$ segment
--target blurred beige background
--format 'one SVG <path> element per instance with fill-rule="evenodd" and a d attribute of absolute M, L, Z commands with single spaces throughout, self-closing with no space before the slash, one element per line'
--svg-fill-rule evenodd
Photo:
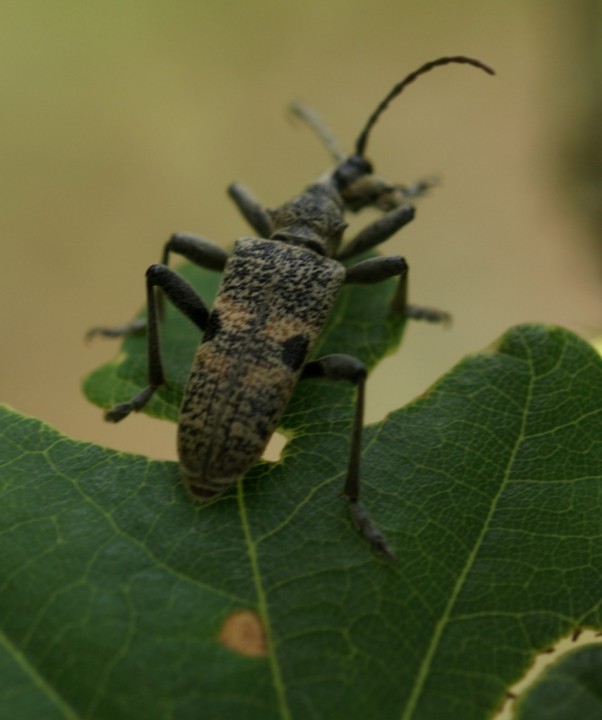
<path fill-rule="evenodd" d="M 582 116 L 592 109 L 589 97 L 599 81 L 592 55 L 600 14 L 596 3 L 524 0 L 452 1 L 351 0 L 162 2 L 150 0 L 39 3 L 7 0 L 0 8 L 0 150 L 1 166 L 0 241 L 2 249 L 0 399 L 76 437 L 159 457 L 173 457 L 174 427 L 139 416 L 110 427 L 80 393 L 80 378 L 118 351 L 110 341 L 83 342 L 87 327 L 126 321 L 143 303 L 143 274 L 173 230 L 189 230 L 228 245 L 248 229 L 224 193 L 230 181 L 244 180 L 267 205 L 278 205 L 327 168 L 329 157 L 309 131 L 289 123 L 284 112 L 290 100 L 303 99 L 317 108 L 347 150 L 376 104 L 396 81 L 425 61 L 447 54 L 469 54 L 489 63 L 499 72 L 494 79 L 470 68 L 443 67 L 407 90 L 382 118 L 371 137 L 369 153 L 380 174 L 405 183 L 437 173 L 443 181 L 419 206 L 417 220 L 383 248 L 387 254 L 404 253 L 412 266 L 412 300 L 451 310 L 455 320 L 451 330 L 411 324 L 402 351 L 386 360 L 369 382 L 369 421 L 417 396 L 465 354 L 483 349 L 512 324 L 535 320 L 564 325 L 588 338 L 602 328 L 600 244 L 587 210 L 601 205 L 583 166 L 596 154 L 584 144 Z"/>

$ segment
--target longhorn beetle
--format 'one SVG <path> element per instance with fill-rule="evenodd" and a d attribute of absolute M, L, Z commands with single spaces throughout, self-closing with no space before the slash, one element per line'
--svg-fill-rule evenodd
<path fill-rule="evenodd" d="M 353 522 L 374 549 L 393 559 L 394 553 L 359 501 L 361 442 L 366 371 L 360 360 L 340 353 L 307 361 L 344 283 L 371 284 L 397 276 L 399 282 L 390 307 L 394 314 L 436 322 L 450 317 L 441 311 L 410 305 L 406 301 L 408 266 L 402 257 L 376 257 L 345 267 L 342 262 L 379 245 L 414 218 L 414 207 L 408 202 L 429 187 L 426 181 L 409 188 L 388 182 L 373 173 L 373 167 L 364 154 L 371 129 L 392 100 L 421 74 L 448 63 L 464 63 L 493 74 L 493 70 L 478 60 L 460 55 L 429 61 L 397 83 L 375 109 L 357 139 L 354 153 L 344 158 L 323 125 L 306 107 L 298 105 L 294 111 L 316 131 L 336 160 L 336 167 L 295 197 L 276 209 L 264 209 L 245 186 L 237 183 L 229 186 L 229 194 L 258 237 L 238 238 L 231 254 L 204 238 L 178 232 L 165 244 L 161 264 L 152 264 L 146 272 L 147 317 L 118 328 L 94 327 L 87 335 L 125 336 L 147 328 L 149 385 L 128 402 L 117 405 L 104 414 L 108 421 L 117 422 L 143 407 L 165 381 L 160 352 L 158 326 L 163 304 L 162 293 L 204 333 L 194 359 L 182 403 L 178 429 L 178 452 L 183 478 L 192 496 L 204 502 L 221 495 L 257 461 L 278 424 L 298 381 L 310 378 L 342 379 L 358 386 L 348 468 L 344 488 Z M 167 266 L 171 253 L 177 253 L 205 268 L 225 272 L 212 310 L 186 281 Z M 374 207 L 385 213 L 341 247 L 346 212 L 356 212 L 365 207 Z"/>

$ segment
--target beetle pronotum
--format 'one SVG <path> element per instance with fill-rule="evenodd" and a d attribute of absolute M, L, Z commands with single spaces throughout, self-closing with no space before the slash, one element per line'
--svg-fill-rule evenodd
<path fill-rule="evenodd" d="M 336 167 L 291 200 L 276 209 L 265 209 L 242 184 L 232 184 L 228 193 L 258 236 L 238 238 L 231 254 L 204 238 L 186 234 L 173 234 L 164 247 L 162 263 L 151 265 L 146 273 L 147 317 L 118 328 L 93 328 L 88 335 L 125 336 L 147 328 L 149 384 L 131 400 L 106 411 L 106 419 L 115 423 L 143 407 L 165 380 L 161 359 L 158 330 L 162 297 L 157 288 L 204 333 L 192 365 L 181 409 L 178 430 L 178 452 L 183 479 L 194 498 L 205 501 L 217 497 L 244 475 L 259 458 L 279 422 L 298 381 L 310 378 L 344 379 L 358 387 L 349 461 L 344 490 L 354 523 L 374 549 L 393 559 L 394 553 L 359 501 L 361 441 L 366 370 L 360 361 L 348 355 L 336 354 L 308 360 L 344 283 L 371 284 L 395 277 L 399 278 L 390 311 L 408 317 L 436 322 L 449 318 L 445 312 L 411 305 L 407 301 L 407 264 L 402 257 L 374 257 L 346 267 L 342 262 L 381 244 L 414 218 L 414 208 L 409 202 L 429 186 L 423 182 L 410 187 L 390 183 L 374 174 L 365 152 L 371 129 L 393 98 L 418 77 L 436 67 L 452 63 L 465 63 L 493 75 L 493 70 L 478 60 L 456 55 L 428 62 L 397 83 L 372 113 L 356 141 L 354 154 L 344 157 L 327 131 L 307 107 L 296 105 L 295 112 L 315 129 L 335 159 Z M 168 266 L 170 253 L 178 253 L 199 266 L 224 272 L 214 306 L 210 310 L 193 288 Z M 346 212 L 355 212 L 365 207 L 374 207 L 385 213 L 342 246 Z"/>

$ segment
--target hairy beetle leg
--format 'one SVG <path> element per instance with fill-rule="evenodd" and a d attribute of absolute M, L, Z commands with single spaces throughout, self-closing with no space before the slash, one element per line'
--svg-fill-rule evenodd
<path fill-rule="evenodd" d="M 178 232 L 171 235 L 169 239 L 164 246 L 161 263 L 162 265 L 169 266 L 170 253 L 177 253 L 196 265 L 211 270 L 222 271 L 230 254 L 220 246 L 203 237 L 187 233 Z M 157 312 L 160 319 L 164 318 L 164 298 L 161 292 L 157 297 Z"/>
<path fill-rule="evenodd" d="M 224 269 L 229 253 L 221 247 L 200 236 L 180 232 L 172 234 L 164 246 L 162 256 L 162 265 L 168 266 L 171 253 L 177 253 L 191 262 L 201 267 L 212 270 L 220 271 Z M 121 326 L 111 327 L 99 326 L 92 328 L 87 332 L 85 337 L 87 341 L 97 336 L 112 338 L 126 337 L 140 333 L 148 328 L 148 317 L 141 317 Z M 162 320 L 164 313 L 164 296 L 160 293 L 156 298 L 157 316 Z"/>
<path fill-rule="evenodd" d="M 447 323 L 451 322 L 451 316 L 444 311 L 420 306 L 411 305 L 407 304 L 408 282 L 408 266 L 404 258 L 399 256 L 392 257 L 378 257 L 368 259 L 346 269 L 345 283 L 358 284 L 370 284 L 380 282 L 398 275 L 399 279 L 396 291 L 391 303 L 391 311 L 396 314 L 418 320 Z"/>
<path fill-rule="evenodd" d="M 361 534 L 367 540 L 374 550 L 384 555 L 391 560 L 395 560 L 395 554 L 380 531 L 372 521 L 359 499 L 360 489 L 361 441 L 362 436 L 364 407 L 365 385 L 367 372 L 363 364 L 357 359 L 351 356 L 342 354 L 332 354 L 308 363 L 304 368 L 301 379 L 322 378 L 333 380 L 345 380 L 357 385 L 357 395 L 348 468 L 343 493 L 348 499 L 350 513 L 354 523 Z"/>
<path fill-rule="evenodd" d="M 139 411 L 145 406 L 157 389 L 165 383 L 165 379 L 161 357 L 159 341 L 157 303 L 156 299 L 155 288 L 160 288 L 175 306 L 203 331 L 205 330 L 209 313 L 206 305 L 191 285 L 172 270 L 161 264 L 150 265 L 146 273 L 148 328 L 148 373 L 149 385 L 128 402 L 119 404 L 105 413 L 105 420 L 112 422 L 118 422 L 126 417 L 133 411 Z"/>
<path fill-rule="evenodd" d="M 125 403 L 121 403 L 106 411 L 104 416 L 106 421 L 116 423 L 128 416 L 133 411 L 138 411 L 144 407 L 153 394 L 157 387 L 148 386 L 139 393 L 130 401 Z"/>
<path fill-rule="evenodd" d="M 408 269 L 406 265 L 406 272 L 400 275 L 398 285 L 390 306 L 392 313 L 416 320 L 421 320 L 434 323 L 440 323 L 448 325 L 451 323 L 451 315 L 444 311 L 438 309 L 415 305 L 407 303 L 408 289 Z"/>
<path fill-rule="evenodd" d="M 391 210 L 381 217 L 367 226 L 359 232 L 357 236 L 344 246 L 340 252 L 336 255 L 336 259 L 343 260 L 365 252 L 373 248 L 382 243 L 391 237 L 402 227 L 412 221 L 415 215 L 415 208 L 410 205 L 402 205 Z"/>
<path fill-rule="evenodd" d="M 447 312 L 433 308 L 411 305 L 406 305 L 401 313 L 406 317 L 418 320 L 435 323 L 440 323 L 446 325 L 450 325 L 452 321 L 452 316 Z"/>
<path fill-rule="evenodd" d="M 229 253 L 220 246 L 203 237 L 186 233 L 173 233 L 163 248 L 162 265 L 169 265 L 169 254 L 173 252 L 184 257 L 197 265 L 211 270 L 220 271 L 224 269 Z"/>
<path fill-rule="evenodd" d="M 99 326 L 89 329 L 85 336 L 86 341 L 98 336 L 113 338 L 121 337 L 125 337 L 139 333 L 145 330 L 147 326 L 147 321 L 146 316 L 142 318 L 138 318 L 122 326 L 110 327 Z"/>
<path fill-rule="evenodd" d="M 272 235 L 273 229 L 273 223 L 268 213 L 257 200 L 249 189 L 241 183 L 233 183 L 228 188 L 228 193 L 245 219 L 254 230 L 258 233 L 259 237 L 268 238 Z"/>

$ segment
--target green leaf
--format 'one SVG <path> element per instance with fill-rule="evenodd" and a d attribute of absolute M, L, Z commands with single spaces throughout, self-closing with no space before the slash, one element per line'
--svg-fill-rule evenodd
<path fill-rule="evenodd" d="M 0 703 L 14 718 L 281 718 L 478 719 L 490 717 L 539 652 L 576 627 L 601 627 L 602 523 L 600 512 L 602 463 L 602 359 L 583 341 L 560 329 L 529 325 L 510 330 L 493 349 L 465 359 L 423 397 L 365 430 L 363 463 L 363 501 L 399 555 L 395 564 L 374 556 L 350 523 L 341 491 L 345 473 L 354 394 L 344 383 L 301 382 L 284 420 L 291 439 L 279 463 L 260 463 L 230 492 L 209 505 L 193 505 L 179 480 L 177 466 L 73 441 L 37 421 L 4 409 L 0 415 L 0 629 L 2 639 Z M 319 352 L 353 352 L 371 365 L 400 338 L 402 323 L 383 319 L 390 287 L 346 289 Z M 118 361 L 97 372 L 86 383 L 87 394 L 104 406 L 129 397 L 145 380 L 144 338 L 128 340 Z M 152 403 L 155 415 L 173 418 L 187 369 L 191 344 L 171 328 L 164 327 L 170 388 Z"/>
<path fill-rule="evenodd" d="M 599 720 L 602 716 L 602 645 L 589 645 L 568 654 L 552 665 L 518 703 L 516 713 L 516 720 Z"/>

